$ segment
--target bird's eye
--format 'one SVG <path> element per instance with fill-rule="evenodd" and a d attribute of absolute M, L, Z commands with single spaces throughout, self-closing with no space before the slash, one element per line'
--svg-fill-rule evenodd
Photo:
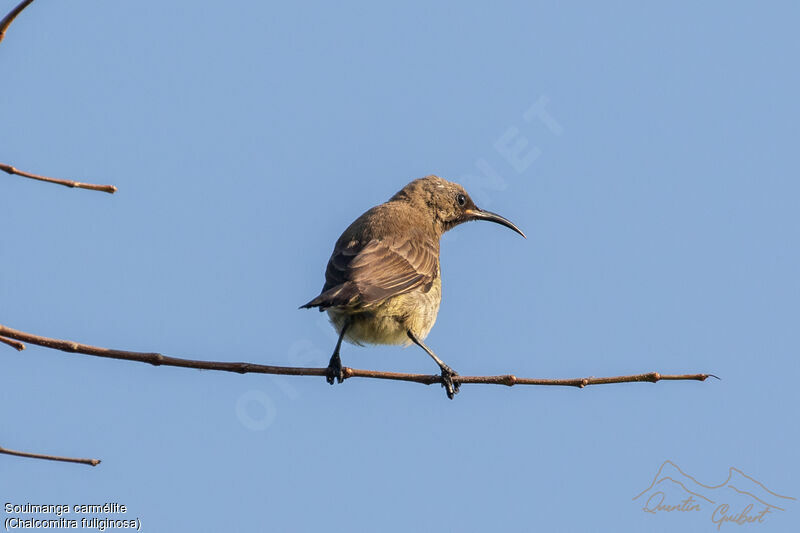
<path fill-rule="evenodd" d="M 457 201 L 459 206 L 463 206 L 462 207 L 466 205 L 466 196 L 463 194 L 458 194 L 457 197 Z"/>

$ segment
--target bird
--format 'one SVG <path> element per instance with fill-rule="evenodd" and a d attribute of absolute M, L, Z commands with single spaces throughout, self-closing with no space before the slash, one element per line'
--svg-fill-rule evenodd
<path fill-rule="evenodd" d="M 319 295 L 299 308 L 303 309 L 318 308 L 320 312 L 326 311 L 339 337 L 326 370 L 326 381 L 331 384 L 345 381 L 340 352 L 343 339 L 357 345 L 371 344 L 417 345 L 437 363 L 441 372 L 441 383 L 450 399 L 458 392 L 460 383 L 452 378 L 459 375 L 435 354 L 424 342 L 436 320 L 441 300 L 440 238 L 445 232 L 467 221 L 480 220 L 498 223 L 525 237 L 524 233 L 509 220 L 495 213 L 478 208 L 462 186 L 435 175 L 429 175 L 410 182 L 386 202 L 369 209 L 354 221 L 338 238 L 327 265 L 324 285 Z"/>

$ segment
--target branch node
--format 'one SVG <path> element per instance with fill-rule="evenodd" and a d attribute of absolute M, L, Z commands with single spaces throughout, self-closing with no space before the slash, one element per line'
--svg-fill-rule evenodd
<path fill-rule="evenodd" d="M 11 339 L 3 338 L 5 337 L 0 337 L 0 342 L 1 342 L 19 351 L 23 351 L 26 347 L 24 343 Z"/>
<path fill-rule="evenodd" d="M 516 376 L 510 374 L 503 377 L 503 384 L 506 385 L 510 387 L 516 384 L 517 380 Z"/>

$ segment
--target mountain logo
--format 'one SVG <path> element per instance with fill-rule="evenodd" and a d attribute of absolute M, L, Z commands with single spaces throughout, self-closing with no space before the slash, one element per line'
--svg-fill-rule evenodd
<path fill-rule="evenodd" d="M 642 505 L 642 511 L 649 514 L 672 513 L 681 513 L 707 515 L 719 531 L 723 524 L 739 525 L 764 523 L 771 513 L 784 512 L 795 502 L 796 498 L 779 494 L 769 489 L 762 483 L 733 466 L 728 469 L 728 477 L 719 485 L 705 485 L 685 472 L 676 464 L 666 459 L 661 465 L 649 486 L 632 498 Z"/>

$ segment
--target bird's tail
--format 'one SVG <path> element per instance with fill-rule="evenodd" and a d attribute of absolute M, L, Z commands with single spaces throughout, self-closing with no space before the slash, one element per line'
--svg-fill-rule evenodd
<path fill-rule="evenodd" d="M 300 307 L 300 309 L 305 309 L 318 307 L 321 312 L 331 307 L 346 307 L 352 305 L 358 296 L 358 290 L 354 283 L 349 281 L 325 291 L 315 298 Z"/>
<path fill-rule="evenodd" d="M 318 310 L 323 311 L 324 309 L 324 302 L 321 295 L 315 298 L 307 303 L 299 307 L 299 309 L 308 309 L 316 307 L 321 308 Z"/>

